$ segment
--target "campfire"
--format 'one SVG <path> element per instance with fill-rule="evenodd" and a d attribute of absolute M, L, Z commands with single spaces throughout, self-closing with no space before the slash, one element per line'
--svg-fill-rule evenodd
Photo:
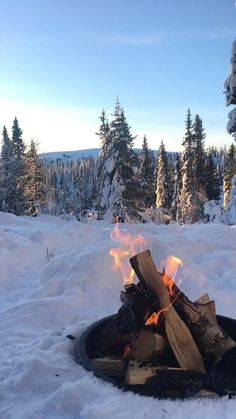
<path fill-rule="evenodd" d="M 91 364 L 94 368 L 109 377 L 114 378 L 121 387 L 147 394 L 162 397 L 178 397 L 236 395 L 236 330 L 232 333 L 232 325 L 227 328 L 227 321 L 222 321 L 216 314 L 215 304 L 207 294 L 192 303 L 180 288 L 180 281 L 174 281 L 179 267 L 182 267 L 182 261 L 173 255 L 168 258 L 167 268 L 160 274 L 152 258 L 150 250 L 143 250 L 147 245 L 146 241 L 141 237 L 132 238 L 128 233 L 120 234 L 118 222 L 116 223 L 112 238 L 122 243 L 122 248 L 111 249 L 110 253 L 114 259 L 114 269 L 120 268 L 124 279 L 124 289 L 121 293 L 120 297 L 122 304 L 117 314 L 108 319 L 96 335 L 90 353 Z M 134 283 L 135 273 L 138 280 Z M 138 245 L 140 251 L 136 254 Z"/>

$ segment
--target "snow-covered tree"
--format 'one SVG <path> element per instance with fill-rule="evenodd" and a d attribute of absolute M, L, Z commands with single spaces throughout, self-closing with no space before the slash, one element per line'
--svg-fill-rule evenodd
<path fill-rule="evenodd" d="M 155 182 L 154 178 L 155 160 L 153 153 L 148 146 L 148 142 L 146 136 L 144 136 L 142 146 L 142 150 L 140 154 L 140 176 L 139 174 L 140 190 L 141 194 L 140 199 L 143 202 L 144 206 L 149 206 L 154 205 L 155 201 Z"/>
<path fill-rule="evenodd" d="M 224 168 L 224 183 L 223 187 L 224 193 L 224 206 L 225 208 L 227 204 L 229 199 L 231 187 L 232 185 L 232 178 L 236 172 L 236 146 L 232 143 L 225 157 Z"/>
<path fill-rule="evenodd" d="M 106 157 L 104 163 L 104 175 L 102 197 L 101 202 L 101 206 L 107 214 L 107 215 L 124 217 L 124 214 L 127 208 L 131 206 L 135 190 L 133 182 L 134 181 L 135 163 L 135 154 L 132 149 L 134 137 L 130 134 L 130 128 L 127 122 L 123 109 L 118 101 L 116 102 L 113 119 L 110 123 L 108 137 L 108 145 L 106 151 Z"/>
<path fill-rule="evenodd" d="M 198 114 L 195 115 L 193 126 L 193 163 L 194 171 L 193 176 L 194 178 L 195 188 L 197 192 L 202 193 L 205 187 L 206 176 L 205 169 L 205 160 L 206 156 L 205 155 L 204 144 L 205 134 L 203 126 L 202 120 Z"/>
<path fill-rule="evenodd" d="M 37 204 L 37 206 L 43 207 L 45 204 L 46 193 L 45 192 L 45 170 L 43 162 L 39 157 L 38 152 L 38 143 L 32 139 L 30 145 L 25 157 L 26 167 L 25 197 L 29 202 L 33 202 Z"/>
<path fill-rule="evenodd" d="M 173 187 L 173 193 L 171 207 L 171 212 L 174 220 L 178 220 L 181 219 L 182 212 L 181 211 L 181 196 L 182 184 L 181 165 L 181 161 L 179 153 L 176 153 L 175 158 L 174 168 Z"/>
<path fill-rule="evenodd" d="M 232 45 L 231 66 L 231 68 L 229 76 L 225 81 L 224 85 L 225 89 L 226 103 L 227 106 L 236 104 L 236 39 L 235 39 Z M 234 138 L 236 142 L 236 108 L 233 108 L 228 115 L 229 119 L 227 126 L 227 130 Z"/>
<path fill-rule="evenodd" d="M 170 176 L 169 163 L 167 153 L 163 142 L 162 140 L 158 151 L 158 160 L 157 165 L 158 169 L 157 174 L 157 178 L 156 201 L 156 208 L 170 209 L 171 202 L 170 189 L 170 185 L 171 181 Z"/>
<path fill-rule="evenodd" d="M 181 218 L 183 222 L 189 222 L 194 223 L 199 217 L 199 204 L 198 199 L 195 188 L 194 180 L 195 176 L 194 171 L 194 150 L 193 129 L 192 120 L 191 116 L 190 109 L 188 109 L 186 123 L 186 130 L 183 142 L 184 151 L 182 155 L 182 177 L 181 204 L 181 208 L 182 214 Z"/>
<path fill-rule="evenodd" d="M 25 196 L 25 179 L 26 172 L 25 159 L 25 145 L 22 138 L 22 131 L 19 125 L 17 118 L 15 117 L 12 128 L 12 146 L 13 158 L 12 171 L 12 175 L 15 179 L 16 185 L 14 192 L 14 197 L 13 206 L 10 210 L 17 215 L 23 214 L 26 207 Z"/>
<path fill-rule="evenodd" d="M 204 189 L 205 187 L 206 196 L 208 200 L 218 200 L 220 196 L 220 181 L 216 166 L 214 162 L 213 157 L 211 153 L 210 152 L 206 158 L 205 169 L 205 173 L 206 175 Z"/>
<path fill-rule="evenodd" d="M 228 224 L 232 225 L 236 224 L 236 175 L 234 175 L 232 179 L 232 181 L 230 193 L 229 200 L 227 204 L 225 213 Z"/>
<path fill-rule="evenodd" d="M 96 168 L 97 188 L 96 206 L 100 209 L 101 207 L 102 192 L 104 185 L 104 168 L 105 162 L 107 158 L 107 150 L 109 143 L 109 124 L 106 115 L 105 110 L 102 110 L 102 112 L 100 118 L 101 124 L 99 128 L 99 132 L 96 134 L 99 136 L 100 142 L 100 151 L 97 160 Z"/>
<path fill-rule="evenodd" d="M 6 127 L 4 125 L 3 130 L 3 134 L 1 154 L 0 161 L 0 208 L 5 212 L 12 212 L 13 210 L 14 196 L 14 192 L 16 188 L 16 180 L 14 175 L 12 171 L 13 165 L 13 152 L 12 143 L 9 137 Z"/>

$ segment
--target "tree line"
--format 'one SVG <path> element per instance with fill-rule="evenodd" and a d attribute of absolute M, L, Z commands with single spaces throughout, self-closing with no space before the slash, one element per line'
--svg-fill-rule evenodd
<path fill-rule="evenodd" d="M 148 144 L 148 139 L 144 135 L 141 152 L 136 152 L 133 147 L 134 139 L 122 106 L 117 102 L 110 122 L 104 109 L 101 114 L 98 134 L 101 144 L 100 152 L 96 160 L 92 157 L 67 162 L 61 159 L 49 163 L 39 157 L 37 141 L 32 140 L 29 146 L 25 146 L 17 118 L 13 122 L 11 138 L 4 125 L 2 137 L 2 146 L 0 160 L 0 210 L 18 215 L 24 214 L 33 201 L 43 212 L 55 215 L 72 213 L 80 220 L 91 210 L 96 211 L 98 217 L 111 220 L 118 216 L 120 220 L 145 220 L 144 214 L 151 211 L 166 219 L 192 223 L 202 219 L 204 203 L 213 200 L 218 201 L 224 197 L 224 206 L 229 201 L 232 177 L 236 172 L 236 147 L 232 144 L 229 150 L 212 148 L 206 150 L 204 142 L 206 136 L 202 120 L 198 114 L 192 118 L 190 110 L 187 111 L 182 153 L 167 153 L 163 140 L 160 145 L 156 157 Z"/>

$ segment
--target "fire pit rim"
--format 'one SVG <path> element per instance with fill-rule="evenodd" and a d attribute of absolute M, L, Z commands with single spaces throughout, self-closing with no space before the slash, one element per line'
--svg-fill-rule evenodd
<path fill-rule="evenodd" d="M 92 334 L 96 331 L 103 328 L 106 324 L 116 316 L 116 314 L 113 314 L 102 318 L 88 326 L 77 339 L 75 345 L 75 356 L 76 362 L 82 366 L 88 371 L 92 372 L 97 377 L 115 386 L 124 391 L 131 391 L 139 394 L 145 396 L 150 395 L 145 393 L 144 388 L 142 392 L 142 389 L 146 385 L 133 386 L 127 385 L 123 382 L 111 377 L 104 373 L 93 365 L 90 358 L 89 358 L 87 346 Z M 217 319 L 218 323 L 223 327 L 232 338 L 236 340 L 236 319 L 221 315 L 217 315 Z M 162 398 L 168 398 L 166 397 L 159 397 Z"/>

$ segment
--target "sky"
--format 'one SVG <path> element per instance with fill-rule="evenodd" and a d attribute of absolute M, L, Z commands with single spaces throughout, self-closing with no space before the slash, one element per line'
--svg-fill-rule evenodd
<path fill-rule="evenodd" d="M 110 121 L 117 97 L 123 107 L 133 135 L 137 136 L 135 146 L 140 147 L 145 133 L 151 148 L 157 149 L 162 139 L 169 151 L 181 150 L 181 144 L 184 133 L 187 108 L 191 110 L 193 117 L 197 112 L 202 118 L 206 133 L 206 146 L 229 146 L 233 139 L 226 133 L 227 115 L 230 109 L 225 106 L 223 83 L 229 72 L 231 45 L 236 36 L 236 6 L 234 0 L 119 0 L 40 0 L 0 0 L 1 13 L 0 36 L 0 130 L 5 124 L 10 132 L 15 115 L 23 131 L 24 142 L 29 143 L 31 138 L 39 141 L 41 152 L 83 149 L 100 147 L 99 138 L 95 135 L 99 128 L 99 116 L 104 108 Z"/>

